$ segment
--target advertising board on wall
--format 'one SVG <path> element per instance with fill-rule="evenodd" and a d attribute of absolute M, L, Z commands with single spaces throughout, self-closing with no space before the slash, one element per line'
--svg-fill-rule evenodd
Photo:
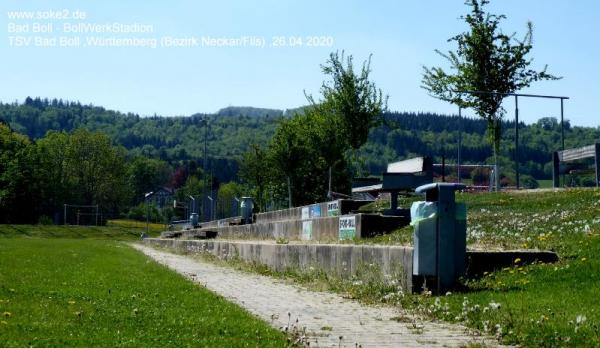
<path fill-rule="evenodd" d="M 343 240 L 352 239 L 356 237 L 356 215 L 348 215 L 346 216 L 340 216 L 339 221 L 339 240 Z"/>

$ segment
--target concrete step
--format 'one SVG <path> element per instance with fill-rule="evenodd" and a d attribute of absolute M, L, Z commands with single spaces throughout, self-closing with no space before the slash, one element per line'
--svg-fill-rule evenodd
<path fill-rule="evenodd" d="M 340 199 L 328 202 L 317 203 L 309 205 L 255 214 L 254 219 L 254 223 L 260 223 L 277 222 L 293 220 L 308 219 L 323 217 L 345 215 L 358 210 L 362 206 L 372 202 L 371 201 L 359 200 Z M 207 227 L 223 227 L 241 224 L 241 216 L 221 219 L 200 223 L 202 228 Z"/>
<path fill-rule="evenodd" d="M 409 216 L 384 216 L 377 214 L 351 214 L 342 216 L 316 217 L 305 219 L 291 219 L 275 221 L 262 221 L 251 224 L 241 225 L 205 227 L 182 231 L 176 234 L 169 232 L 162 233 L 162 237 L 167 238 L 195 239 L 206 238 L 209 232 L 215 233 L 217 237 L 232 239 L 244 239 L 273 240 L 280 239 L 299 240 L 335 241 L 343 239 L 367 238 L 382 234 L 388 233 L 400 227 L 407 225 L 410 221 Z"/>
<path fill-rule="evenodd" d="M 347 244 L 292 242 L 281 244 L 274 241 L 238 240 L 194 240 L 145 238 L 144 244 L 171 248 L 192 253 L 208 253 L 222 259 L 237 258 L 249 263 L 264 265 L 275 271 L 298 270 L 306 272 L 313 270 L 344 277 L 348 277 L 373 272 L 380 272 L 389 279 L 398 281 L 405 291 L 420 291 L 422 279 L 413 275 L 413 248 L 409 246 L 362 244 Z M 527 250 L 489 251 L 483 250 L 467 250 L 467 276 L 477 278 L 488 272 L 515 265 L 515 260 L 520 258 L 519 265 L 530 264 L 535 262 L 550 263 L 558 261 L 558 255 L 552 251 Z"/>

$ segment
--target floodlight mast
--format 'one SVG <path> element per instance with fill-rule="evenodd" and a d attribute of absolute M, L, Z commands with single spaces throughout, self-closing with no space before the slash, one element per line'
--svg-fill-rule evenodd
<path fill-rule="evenodd" d="M 519 120 L 518 97 L 538 98 L 549 99 L 560 99 L 561 130 L 561 146 L 562 150 L 565 150 L 564 128 L 564 101 L 569 99 L 571 97 L 561 96 L 529 94 L 517 93 L 506 93 L 490 91 L 454 91 L 459 94 L 470 94 L 475 95 L 479 94 L 500 95 L 504 97 L 511 96 L 515 96 L 515 152 L 514 159 L 515 163 L 516 185 L 517 189 L 520 189 L 519 155 Z M 458 180 L 460 183 L 460 171 L 461 149 L 461 125 L 459 125 L 458 149 L 458 153 L 457 157 L 458 161 Z M 459 105 L 459 122 L 462 122 L 462 106 Z"/>
<path fill-rule="evenodd" d="M 146 233 L 148 236 L 149 232 L 149 217 L 150 209 L 148 199 L 154 192 L 152 191 L 147 193 L 146 193 L 144 197 L 145 198 L 147 211 L 146 212 Z"/>

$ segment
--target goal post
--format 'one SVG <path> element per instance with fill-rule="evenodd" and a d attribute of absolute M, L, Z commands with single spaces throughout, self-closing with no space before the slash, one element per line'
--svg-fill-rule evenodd
<path fill-rule="evenodd" d="M 68 204 L 64 204 L 63 217 L 63 225 L 98 225 L 100 221 L 99 219 L 100 213 L 99 205 L 86 205 Z"/>
<path fill-rule="evenodd" d="M 469 178 L 470 182 L 467 187 L 474 190 L 486 190 L 493 191 L 495 180 L 495 176 L 498 172 L 495 165 L 479 164 L 459 164 L 446 163 L 442 164 L 434 164 L 434 171 L 437 172 L 448 171 L 449 168 L 451 173 L 455 173 L 447 176 L 459 182 L 464 180 L 465 178 Z M 457 176 L 459 177 L 452 177 Z"/>

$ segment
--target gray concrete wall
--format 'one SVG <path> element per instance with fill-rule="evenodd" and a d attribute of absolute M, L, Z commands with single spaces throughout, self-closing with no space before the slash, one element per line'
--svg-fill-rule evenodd
<path fill-rule="evenodd" d="M 194 239 L 204 231 L 213 231 L 217 232 L 219 238 L 226 238 L 255 239 L 264 240 L 269 239 L 273 240 L 277 239 L 302 240 L 302 220 L 296 220 L 291 220 L 257 223 L 245 225 L 218 227 L 209 227 L 197 229 L 191 229 L 183 232 L 181 238 L 188 239 Z M 309 219 L 312 223 L 312 240 L 331 241 L 338 240 L 339 221 L 339 217 L 325 217 L 327 218 Z M 359 216 L 356 220 L 360 220 Z"/>
<path fill-rule="evenodd" d="M 223 259 L 227 259 L 236 257 L 246 262 L 264 265 L 276 271 L 284 271 L 288 269 L 301 270 L 307 270 L 311 268 L 342 277 L 349 277 L 363 271 L 378 271 L 399 281 L 405 291 L 410 291 L 412 287 L 412 248 L 400 246 L 355 245 L 343 244 L 278 244 L 270 242 L 250 241 L 202 240 L 163 239 L 155 238 L 148 238 L 143 241 L 150 245 L 172 248 L 181 251 L 193 253 L 208 253 Z"/>
<path fill-rule="evenodd" d="M 419 290 L 422 279 L 412 276 L 413 266 L 413 248 L 402 246 L 342 244 L 312 244 L 302 243 L 278 244 L 273 242 L 259 241 L 196 240 L 148 238 L 143 241 L 149 245 L 171 248 L 186 252 L 211 254 L 222 259 L 238 258 L 242 261 L 264 265 L 275 271 L 296 270 L 307 270 L 311 268 L 342 277 L 349 277 L 358 273 L 373 270 L 389 276 L 399 281 L 406 292 L 412 292 L 414 286 Z M 500 251 L 486 251 L 468 250 L 467 255 L 467 277 L 477 277 L 483 275 L 485 270 L 490 272 L 501 268 L 513 266 L 516 258 L 522 259 L 519 264 L 528 264 L 536 262 L 550 263 L 558 261 L 558 256 L 555 252 L 534 250 Z"/>
<path fill-rule="evenodd" d="M 312 208 L 318 207 L 320 211 L 320 216 L 314 216 L 309 213 L 309 218 L 328 217 L 328 204 L 332 202 L 315 203 L 315 204 L 268 212 L 260 213 L 256 214 L 255 219 L 255 223 L 263 223 L 277 221 L 294 220 L 298 220 L 302 219 L 302 210 L 307 209 L 310 213 Z M 356 210 L 361 206 L 370 203 L 369 201 L 339 200 L 337 200 L 339 209 L 337 215 L 346 215 Z"/>
<path fill-rule="evenodd" d="M 205 232 L 209 231 L 216 232 L 219 238 L 236 239 L 244 239 L 273 240 L 277 239 L 300 240 L 333 241 L 339 240 L 339 224 L 340 216 L 333 216 L 331 217 L 324 217 L 301 220 L 302 219 L 263 222 L 257 222 L 253 224 L 216 227 L 205 227 L 181 231 L 181 238 L 186 239 L 195 239 L 205 237 Z M 355 216 L 356 229 L 355 238 L 367 238 L 375 235 L 388 233 L 399 227 L 403 226 L 409 223 L 408 219 L 400 217 L 383 216 L 376 214 L 356 214 L 350 216 Z M 312 235 L 308 239 L 303 233 L 303 224 L 312 224 Z M 167 238 L 173 235 L 170 233 L 164 233 L 160 236 Z"/>
<path fill-rule="evenodd" d="M 215 227 L 228 226 L 232 224 L 237 224 L 241 221 L 241 217 L 239 216 L 235 216 L 237 217 L 223 218 L 225 219 L 214 220 L 206 222 L 202 222 L 199 224 L 203 227 Z"/>

